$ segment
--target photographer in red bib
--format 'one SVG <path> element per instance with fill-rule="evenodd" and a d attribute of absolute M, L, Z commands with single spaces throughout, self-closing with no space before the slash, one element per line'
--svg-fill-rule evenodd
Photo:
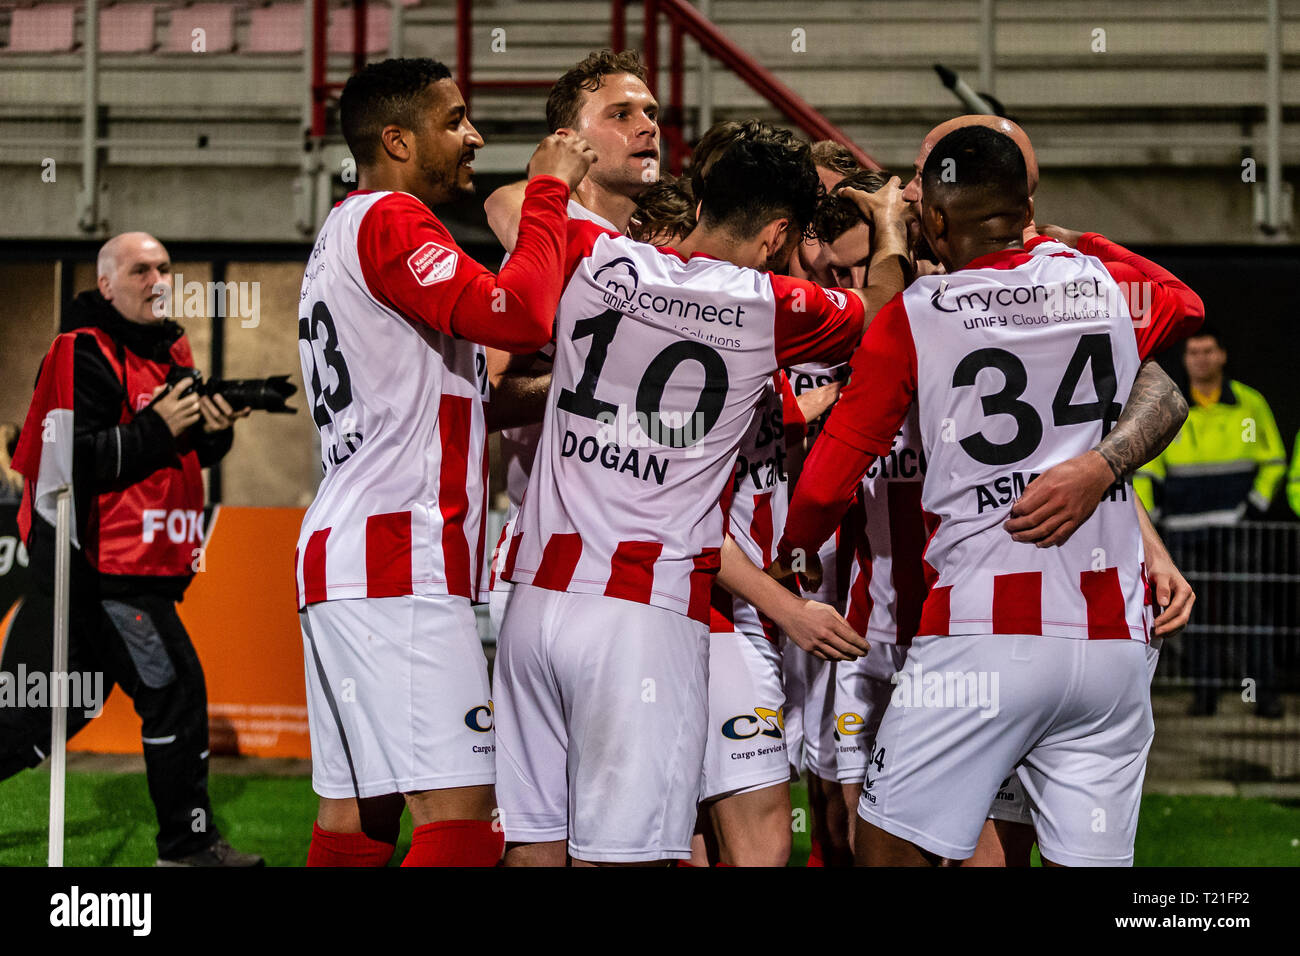
<path fill-rule="evenodd" d="M 170 260 L 161 242 L 144 232 L 115 235 L 99 251 L 97 289 L 79 294 L 65 309 L 64 326 L 42 363 L 13 465 L 26 479 L 19 523 L 30 553 L 33 583 L 4 646 L 3 673 L 51 672 L 56 500 L 58 488 L 71 483 L 73 496 L 68 673 L 103 676 L 103 680 L 83 680 L 81 699 L 69 701 L 68 736 L 74 735 L 94 717 L 115 684 L 129 694 L 140 717 L 149 791 L 158 816 L 158 866 L 258 866 L 262 857 L 234 850 L 217 832 L 207 791 L 208 733 L 206 688 L 201 664 L 176 609 L 194 573 L 204 540 L 204 489 L 201 470 L 218 462 L 232 447 L 234 421 L 249 414 L 247 407 L 236 411 L 218 394 L 200 396 L 188 378 L 168 386 L 166 377 L 174 369 L 195 365 L 185 330 L 169 319 Z M 50 750 L 51 714 L 41 707 L 0 707 L 0 780 L 40 763 Z"/>

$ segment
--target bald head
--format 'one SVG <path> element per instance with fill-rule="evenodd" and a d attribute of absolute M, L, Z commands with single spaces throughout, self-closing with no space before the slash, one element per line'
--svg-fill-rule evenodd
<path fill-rule="evenodd" d="M 1037 188 L 1039 177 L 1038 165 L 1033 147 L 1027 135 L 1019 125 L 1004 117 L 985 114 L 969 114 L 950 119 L 932 129 L 923 140 L 914 163 L 914 176 L 905 189 L 904 198 L 910 202 L 920 201 L 920 175 L 934 146 L 948 134 L 958 129 L 974 126 L 980 126 L 995 130 L 1011 138 L 1021 150 L 1026 168 L 1029 195 L 1033 196 Z"/>
<path fill-rule="evenodd" d="M 943 137 L 932 149 L 922 173 L 921 231 L 930 249 L 949 272 L 986 253 L 1019 246 L 1023 230 L 1032 219 L 1032 203 L 1027 190 L 1028 179 L 1022 149 L 1008 136 L 985 125 L 960 126 Z"/>
<path fill-rule="evenodd" d="M 170 295 L 170 260 L 165 248 L 155 237 L 143 232 L 127 232 L 111 238 L 100 248 L 97 259 L 97 284 L 100 292 L 123 317 L 131 321 L 147 324 L 161 322 L 168 314 L 167 302 L 156 304 L 161 297 Z"/>

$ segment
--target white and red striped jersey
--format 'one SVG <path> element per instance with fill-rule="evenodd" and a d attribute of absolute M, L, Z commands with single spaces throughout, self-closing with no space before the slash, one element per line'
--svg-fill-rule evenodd
<path fill-rule="evenodd" d="M 314 420 L 320 434 L 323 479 L 303 521 L 295 559 L 299 607 L 330 599 L 446 594 L 476 599 L 483 561 L 487 463 L 483 401 L 487 384 L 484 347 L 457 336 L 455 331 L 483 332 L 491 301 L 510 303 L 495 320 L 504 330 L 484 334 L 487 343 L 511 348 L 520 316 L 518 294 L 465 254 L 429 209 L 408 193 L 354 192 L 330 212 L 313 247 L 302 284 L 299 317 L 299 349 Z M 513 278 L 529 276 L 535 259 L 558 292 L 560 243 L 538 235 L 544 219 L 539 214 L 527 224 L 528 250 Z M 527 209 L 547 208 L 546 229 L 562 222 L 566 184 L 541 176 L 529 184 Z M 550 241 L 553 251 L 539 260 L 536 250 Z M 533 295 L 544 294 L 538 280 Z"/>
<path fill-rule="evenodd" d="M 556 318 L 556 357 L 542 440 L 505 563 L 506 580 L 557 590 L 602 594 L 670 609 L 708 624 L 711 591 L 723 537 L 723 495 L 730 485 L 736 455 L 762 392 L 777 368 L 803 361 L 837 361 L 850 355 L 859 336 L 864 311 L 857 295 L 700 256 L 685 260 L 670 249 L 641 244 L 585 223 L 570 223 L 569 279 Z"/>
<path fill-rule="evenodd" d="M 491 572 L 487 587 L 494 590 L 500 587 L 508 588 L 509 584 L 501 576 L 506 550 L 505 544 L 513 532 L 513 524 L 525 491 L 542 432 L 540 423 L 501 430 L 500 436 L 500 452 L 505 470 L 507 498 L 509 503 L 506 521 L 492 556 Z M 612 232 L 618 231 L 612 223 L 571 198 L 566 206 L 569 219 L 592 222 Z M 554 346 L 549 345 L 537 354 L 534 368 L 538 370 L 544 369 L 553 362 Z"/>
<path fill-rule="evenodd" d="M 786 469 L 785 430 L 786 395 L 793 396 L 786 374 L 779 371 L 763 392 L 749 428 L 743 436 L 735 463 L 727 508 L 726 530 L 749 559 L 760 568 L 766 568 L 775 557 L 775 545 L 783 531 L 788 502 L 788 474 Z M 762 634 L 775 644 L 778 636 L 775 627 L 750 604 L 715 583 L 710 628 L 711 633 L 730 633 L 736 631 L 757 635 Z"/>
<path fill-rule="evenodd" d="M 928 591 L 918 629 L 920 636 L 997 633 L 1148 640 L 1142 545 L 1127 482 L 1114 485 L 1091 518 L 1061 547 L 1046 549 L 1014 542 L 1002 526 L 1025 486 L 1045 469 L 1092 449 L 1118 418 L 1142 359 L 1190 333 L 1204 313 L 1199 299 L 1169 273 L 1094 234 L 1087 234 L 1074 249 L 1010 250 L 983 256 L 951 275 L 921 278 L 876 315 L 853 361 L 853 375 L 802 473 L 791 507 L 783 553 L 825 538 L 873 457 L 887 454 L 911 404 L 915 401 L 927 465 L 921 501 L 932 530 L 923 556 Z"/>
<path fill-rule="evenodd" d="M 860 484 L 856 506 L 849 510 L 857 532 L 848 592 L 847 621 L 854 630 L 871 641 L 908 646 L 916 634 L 927 589 L 922 560 L 928 534 L 922 504 L 922 486 L 927 463 L 914 402 L 888 453 L 874 460 Z"/>

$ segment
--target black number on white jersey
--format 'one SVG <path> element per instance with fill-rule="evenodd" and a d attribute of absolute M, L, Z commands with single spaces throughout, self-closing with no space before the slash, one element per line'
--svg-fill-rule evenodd
<path fill-rule="evenodd" d="M 710 431 L 720 418 L 729 388 L 729 378 L 725 361 L 716 351 L 697 341 L 679 340 L 660 351 L 648 364 L 636 391 L 636 411 L 645 418 L 650 436 L 660 444 L 682 449 L 698 442 Z M 573 389 L 562 389 L 557 399 L 557 407 L 588 419 L 614 421 L 618 411 L 613 404 L 595 395 L 610 346 L 623 315 L 618 310 L 610 309 L 597 316 L 577 321 L 572 336 L 574 341 L 587 337 L 593 338 L 581 376 Z M 687 361 L 697 362 L 704 371 L 704 384 L 689 422 L 674 428 L 664 428 L 661 423 L 663 394 L 674 372 Z"/>
<path fill-rule="evenodd" d="M 339 414 L 353 402 L 350 376 L 346 362 L 339 348 L 339 340 L 332 315 L 323 300 L 313 304 L 310 318 L 299 318 L 299 339 L 306 343 L 312 359 L 312 369 L 309 385 L 312 395 L 312 412 L 314 421 L 322 431 L 333 424 L 331 413 Z M 355 424 L 349 425 L 345 422 L 344 433 L 340 436 L 345 446 L 344 453 L 332 447 L 325 452 L 334 465 L 348 458 L 360 446 L 361 436 L 355 429 Z M 324 359 L 326 367 L 334 372 L 336 383 L 334 387 L 326 387 L 318 356 Z"/>
<path fill-rule="evenodd" d="M 1028 384 L 1028 374 L 1024 364 L 1014 353 L 1001 348 L 982 348 L 969 353 L 957 364 L 952 381 L 953 388 L 974 386 L 978 373 L 987 368 L 997 369 L 1003 376 L 1003 386 L 998 392 L 980 396 L 984 416 L 1007 415 L 1016 420 L 1017 430 L 1012 439 L 1002 443 L 992 442 L 980 431 L 960 439 L 959 444 L 975 460 L 988 465 L 1004 466 L 1022 461 L 1035 452 L 1043 436 L 1043 422 L 1032 405 L 1020 398 Z M 1052 404 L 1052 421 L 1056 427 L 1102 421 L 1104 436 L 1118 419 L 1122 406 L 1114 400 L 1117 392 L 1116 374 L 1109 333 L 1089 333 L 1081 336 L 1057 389 Z M 1071 401 L 1086 365 L 1091 369 L 1096 401 L 1075 404 Z"/>

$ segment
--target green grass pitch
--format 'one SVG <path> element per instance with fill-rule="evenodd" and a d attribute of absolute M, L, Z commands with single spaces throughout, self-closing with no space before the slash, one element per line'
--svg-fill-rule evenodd
<path fill-rule="evenodd" d="M 1146 866 L 1300 865 L 1300 802 L 1220 797 L 1150 795 L 1144 798 L 1136 849 L 1136 864 Z M 68 775 L 65 863 L 70 866 L 149 866 L 155 861 L 155 822 L 142 773 L 75 772 Z M 317 801 L 307 778 L 290 777 L 213 775 L 210 787 L 218 826 L 237 848 L 263 853 L 269 865 L 299 866 L 304 863 Z M 0 784 L 0 866 L 44 865 L 47 851 L 48 773 L 25 772 Z M 803 865 L 808 853 L 808 833 L 796 828 L 791 865 Z M 409 844 L 410 827 L 408 815 L 394 860 L 396 866 Z M 806 792 L 801 785 L 794 788 L 794 806 L 806 808 Z"/>

